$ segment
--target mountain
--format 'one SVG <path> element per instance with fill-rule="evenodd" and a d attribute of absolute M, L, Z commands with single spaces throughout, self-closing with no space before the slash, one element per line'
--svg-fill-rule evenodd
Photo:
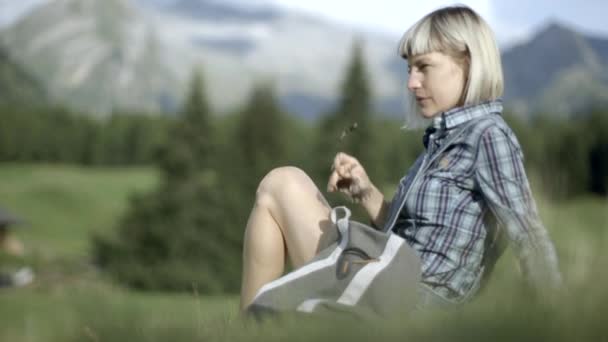
<path fill-rule="evenodd" d="M 272 81 L 278 90 L 281 102 L 291 111 L 303 116 L 313 116 L 327 110 L 335 100 L 355 40 L 359 39 L 364 42 L 366 56 L 379 108 L 391 99 L 400 96 L 399 85 L 404 83 L 384 66 L 387 61 L 398 59 L 395 52 L 398 39 L 353 30 L 307 15 L 281 8 L 268 1 L 221 0 L 174 0 L 159 8 L 152 5 L 152 10 L 161 38 L 182 56 L 190 55 L 194 62 L 202 65 L 210 85 L 208 89 L 211 98 L 219 108 L 229 108 L 244 102 L 254 83 L 261 80 Z M 190 70 L 186 69 L 183 77 L 187 77 Z"/>
<path fill-rule="evenodd" d="M 118 107 L 173 110 L 180 104 L 184 87 L 195 68 L 200 67 L 205 75 L 211 104 L 219 110 L 232 109 L 244 102 L 254 83 L 261 79 L 273 82 L 283 103 L 300 115 L 310 116 L 328 108 L 335 99 L 355 39 L 361 39 L 365 46 L 365 53 L 379 106 L 400 95 L 402 81 L 385 67 L 388 62 L 397 58 L 395 51 L 396 39 L 359 32 L 295 12 L 287 11 L 264 1 L 246 1 L 192 0 L 163 1 L 159 0 L 54 0 L 42 4 L 0 32 L 0 40 L 36 76 L 45 81 L 53 97 L 64 99 L 73 106 L 103 115 Z"/>
<path fill-rule="evenodd" d="M 98 115 L 106 115 L 116 107 L 170 111 L 178 109 L 193 69 L 202 68 L 211 104 L 220 111 L 230 110 L 242 104 L 257 81 L 269 81 L 276 87 L 281 102 L 290 111 L 304 117 L 313 117 L 329 110 L 336 100 L 353 44 L 357 39 L 362 41 L 377 111 L 399 115 L 405 107 L 406 64 L 395 54 L 399 37 L 361 32 L 295 11 L 279 7 L 269 0 L 27 0 L 29 10 L 18 19 L 0 31 L 0 43 L 34 78 L 44 81 L 50 96 Z M 566 117 L 585 111 L 591 107 L 608 105 L 608 39 L 587 35 L 557 22 L 549 22 L 523 42 L 503 51 L 502 57 L 505 74 L 505 106 L 523 115 L 540 112 Z M 0 9 L 12 8 L 5 2 Z"/>
<path fill-rule="evenodd" d="M 282 10 L 268 3 L 254 3 L 254 6 L 243 1 L 212 1 L 175 0 L 165 4 L 155 4 L 176 14 L 198 20 L 216 22 L 221 23 L 227 20 L 241 23 L 260 22 L 267 22 L 279 19 L 284 14 Z"/>
<path fill-rule="evenodd" d="M 544 112 L 557 116 L 571 116 L 594 107 L 608 105 L 608 39 L 588 36 L 557 22 L 551 22 L 541 29 L 526 42 L 519 44 L 504 52 L 502 57 L 505 76 L 505 102 L 520 113 Z"/>
<path fill-rule="evenodd" d="M 21 104 L 25 103 L 29 104 L 42 103 L 46 100 L 46 95 L 45 90 L 41 83 L 33 77 L 18 64 L 13 60 L 6 49 L 0 46 L 0 103 Z"/>
<path fill-rule="evenodd" d="M 2 33 L 1 38 L 5 46 L 38 78 L 45 81 L 50 97 L 67 100 L 73 106 L 96 113 L 108 113 L 115 107 L 135 107 L 145 109 L 156 109 L 169 104 L 179 91 L 179 82 L 160 58 L 164 50 L 147 23 L 138 17 L 136 8 L 126 1 L 112 0 L 62 0 L 45 3 L 31 12 Z"/>

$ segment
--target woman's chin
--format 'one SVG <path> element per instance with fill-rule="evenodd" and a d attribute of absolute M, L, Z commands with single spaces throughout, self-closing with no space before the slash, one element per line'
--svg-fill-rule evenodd
<path fill-rule="evenodd" d="M 436 116 L 440 113 L 434 110 L 422 108 L 420 112 L 423 118 L 430 119 Z"/>

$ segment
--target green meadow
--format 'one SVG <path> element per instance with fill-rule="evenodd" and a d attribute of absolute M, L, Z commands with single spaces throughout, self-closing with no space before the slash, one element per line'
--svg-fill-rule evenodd
<path fill-rule="evenodd" d="M 151 190 L 159 179 L 153 168 L 87 168 L 59 165 L 1 164 L 0 169 L 0 204 L 28 222 L 15 230 L 27 249 L 27 255 L 22 262 L 33 267 L 37 277 L 33 283 L 25 288 L 0 290 L 0 341 L 231 341 L 336 340 L 355 341 L 380 340 L 396 341 L 411 340 L 454 341 L 499 340 L 608 341 L 608 328 L 605 323 L 608 312 L 608 258 L 603 251 L 608 244 L 608 199 L 598 197 L 583 197 L 567 201 L 551 201 L 539 189 L 536 195 L 542 219 L 556 243 L 566 286 L 556 299 L 538 303 L 522 285 L 516 262 L 509 251 L 499 262 L 491 282 L 479 298 L 460 310 L 451 312 L 433 312 L 375 322 L 354 322 L 350 320 L 295 316 L 257 323 L 243 319 L 237 314 L 238 296 L 210 297 L 199 293 L 173 294 L 138 292 L 120 287 L 97 271 L 90 260 L 90 238 L 93 233 L 111 231 L 126 208 L 132 192 Z"/>

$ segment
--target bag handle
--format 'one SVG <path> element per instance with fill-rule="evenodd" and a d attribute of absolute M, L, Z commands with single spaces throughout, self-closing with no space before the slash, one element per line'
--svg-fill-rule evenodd
<path fill-rule="evenodd" d="M 341 235 L 343 236 L 347 233 L 349 222 L 351 215 L 351 211 L 347 207 L 343 206 L 339 206 L 332 209 L 331 214 L 331 220 L 333 224 L 338 226 L 338 229 Z M 340 212 L 342 212 L 344 216 L 340 216 Z"/>

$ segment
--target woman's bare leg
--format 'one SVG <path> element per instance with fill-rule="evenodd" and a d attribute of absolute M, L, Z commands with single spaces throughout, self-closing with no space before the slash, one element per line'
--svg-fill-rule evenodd
<path fill-rule="evenodd" d="M 283 274 L 287 254 L 293 266 L 297 268 L 310 260 L 316 254 L 320 238 L 324 231 L 331 228 L 329 217 L 331 209 L 321 193 L 310 178 L 302 170 L 292 167 L 283 167 L 271 171 L 261 182 L 256 195 L 256 200 L 247 224 L 244 240 L 242 285 L 241 290 L 241 310 L 245 309 L 252 301 L 258 290 L 267 283 L 277 278 Z"/>

